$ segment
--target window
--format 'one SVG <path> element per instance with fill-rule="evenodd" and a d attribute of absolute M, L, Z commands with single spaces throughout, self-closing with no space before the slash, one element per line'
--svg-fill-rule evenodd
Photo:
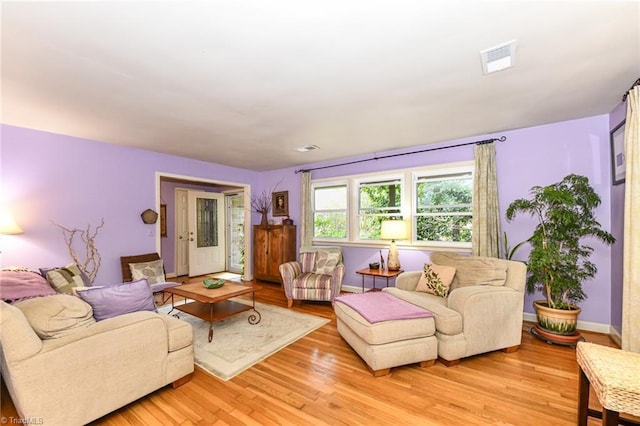
<path fill-rule="evenodd" d="M 330 185 L 325 186 L 314 186 L 313 191 L 313 210 L 314 232 L 314 238 L 325 239 L 346 239 L 348 230 L 347 225 L 348 204 L 347 199 L 347 184 Z"/>
<path fill-rule="evenodd" d="M 359 183 L 358 190 L 358 203 L 359 207 L 358 216 L 358 239 L 365 240 L 380 240 L 381 221 L 391 219 L 402 219 L 401 213 L 402 191 L 402 183 L 401 179 L 392 179 L 394 180 L 374 181 L 363 181 Z"/>
<path fill-rule="evenodd" d="M 415 237 L 417 241 L 452 242 L 471 242 L 472 224 L 472 206 L 473 184 L 471 172 L 445 175 L 418 176 L 415 185 Z"/>
<path fill-rule="evenodd" d="M 412 224 L 410 242 L 400 242 L 414 246 L 430 246 L 462 248 L 470 248 L 472 231 L 473 160 L 457 163 L 350 176 L 314 181 L 312 185 L 314 232 L 314 241 L 320 243 L 340 240 L 345 243 L 368 245 L 381 245 L 380 234 L 382 220 L 405 219 Z"/>

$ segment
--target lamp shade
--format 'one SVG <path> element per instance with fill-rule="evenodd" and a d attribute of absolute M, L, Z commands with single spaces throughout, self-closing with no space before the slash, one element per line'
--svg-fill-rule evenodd
<path fill-rule="evenodd" d="M 0 216 L 0 234 L 21 234 L 24 232 L 16 223 L 13 219 L 10 214 L 1 211 Z"/>
<path fill-rule="evenodd" d="M 381 222 L 381 231 L 380 238 L 386 240 L 403 240 L 408 239 L 409 235 L 408 229 L 408 225 L 407 221 L 401 220 L 386 220 Z"/>

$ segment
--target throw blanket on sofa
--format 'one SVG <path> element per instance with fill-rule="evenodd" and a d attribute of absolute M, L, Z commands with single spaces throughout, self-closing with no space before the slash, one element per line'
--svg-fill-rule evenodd
<path fill-rule="evenodd" d="M 352 308 L 371 324 L 384 321 L 388 321 L 404 319 L 424 318 L 433 317 L 432 313 L 386 293 L 380 292 L 370 292 L 346 295 L 341 295 L 335 298 L 335 302 L 344 304 Z"/>

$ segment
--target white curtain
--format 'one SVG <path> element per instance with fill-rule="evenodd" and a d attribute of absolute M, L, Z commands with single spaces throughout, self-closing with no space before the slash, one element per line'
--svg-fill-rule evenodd
<path fill-rule="evenodd" d="M 475 168 L 473 202 L 473 220 L 472 251 L 473 255 L 493 257 L 499 257 L 500 247 L 500 216 L 498 199 L 497 184 L 495 143 L 492 142 L 475 146 Z"/>
<path fill-rule="evenodd" d="M 313 216 L 311 204 L 311 172 L 307 171 L 301 172 L 301 201 L 302 205 L 301 216 L 301 247 L 312 246 L 312 240 L 314 227 L 313 220 Z"/>
<path fill-rule="evenodd" d="M 640 86 L 635 86 L 629 93 L 627 99 L 627 110 L 624 139 L 626 168 L 625 181 L 624 233 L 623 278 L 622 324 L 622 349 L 634 352 L 640 352 L 640 269 L 638 265 L 640 258 L 640 107 Z"/>

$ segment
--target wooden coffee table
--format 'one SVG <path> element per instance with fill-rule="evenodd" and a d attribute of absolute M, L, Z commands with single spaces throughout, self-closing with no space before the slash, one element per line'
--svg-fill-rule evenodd
<path fill-rule="evenodd" d="M 207 289 L 201 282 L 181 285 L 165 289 L 164 292 L 171 294 L 171 298 L 172 308 L 169 314 L 175 310 L 178 310 L 190 314 L 196 317 L 209 322 L 209 328 L 208 341 L 211 342 L 213 337 L 213 322 L 251 309 L 255 312 L 248 317 L 248 322 L 253 325 L 258 324 L 261 319 L 261 315 L 255 308 L 255 287 L 248 285 L 241 285 L 226 281 L 223 287 L 216 289 Z M 228 299 L 245 294 L 252 294 L 252 305 L 247 305 L 229 300 Z M 174 302 L 174 295 L 178 295 L 187 299 L 184 304 L 176 305 Z"/>

